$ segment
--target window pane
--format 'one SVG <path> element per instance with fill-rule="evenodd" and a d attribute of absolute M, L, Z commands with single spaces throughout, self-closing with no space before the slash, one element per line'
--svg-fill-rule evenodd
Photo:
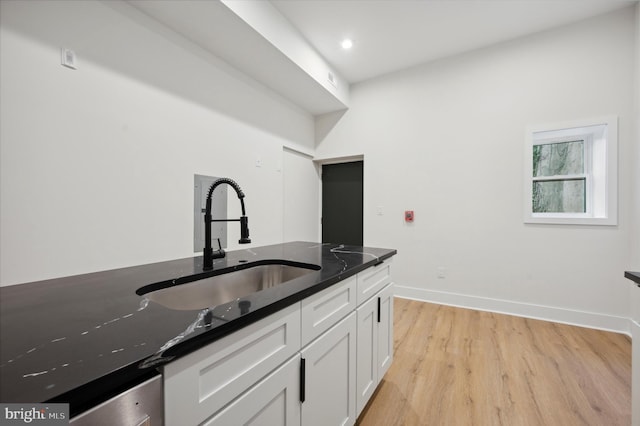
<path fill-rule="evenodd" d="M 549 144 L 533 145 L 533 176 L 550 176 L 574 174 L 580 174 L 584 173 L 584 140 Z"/>
<path fill-rule="evenodd" d="M 578 180 L 564 180 L 542 181 L 533 182 L 533 213 L 544 213 L 548 212 L 559 213 L 582 213 L 586 212 L 586 191 L 585 179 Z"/>

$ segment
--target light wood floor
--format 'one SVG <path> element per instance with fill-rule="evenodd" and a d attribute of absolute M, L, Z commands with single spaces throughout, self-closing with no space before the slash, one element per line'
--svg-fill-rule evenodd
<path fill-rule="evenodd" d="M 359 426 L 422 425 L 506 425 L 510 426 L 525 425 L 565 426 L 574 425 L 631 425 L 631 340 L 625 335 L 512 316 L 419 302 L 395 298 L 395 357 L 392 365 L 369 404 L 358 419 Z"/>

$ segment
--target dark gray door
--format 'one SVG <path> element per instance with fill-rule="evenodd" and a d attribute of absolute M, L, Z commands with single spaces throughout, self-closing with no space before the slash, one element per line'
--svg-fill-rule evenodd
<path fill-rule="evenodd" d="M 363 246 L 363 161 L 345 163 L 323 165 L 322 170 L 322 243 L 340 243 Z"/>

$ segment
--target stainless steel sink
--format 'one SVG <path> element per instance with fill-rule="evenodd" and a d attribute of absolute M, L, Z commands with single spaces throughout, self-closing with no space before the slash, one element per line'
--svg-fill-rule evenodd
<path fill-rule="evenodd" d="M 197 279 L 190 282 L 172 284 L 176 281 L 168 281 L 157 285 L 167 288 L 150 291 L 150 285 L 139 289 L 137 293 L 156 303 L 160 304 L 168 308 L 178 310 L 198 310 L 226 303 L 269 288 L 275 287 L 320 269 L 318 265 L 304 264 L 298 264 L 294 266 L 287 264 L 262 264 L 202 279 Z M 181 282 L 186 281 L 182 277 Z"/>

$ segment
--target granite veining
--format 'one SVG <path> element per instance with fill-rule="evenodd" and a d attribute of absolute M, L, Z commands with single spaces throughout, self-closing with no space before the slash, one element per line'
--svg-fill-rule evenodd
<path fill-rule="evenodd" d="M 0 402 L 70 402 L 72 414 L 100 399 L 124 389 L 128 384 L 157 373 L 156 367 L 205 345 L 395 255 L 396 250 L 305 242 L 287 243 L 227 252 L 227 256 L 214 262 L 214 273 L 233 271 L 253 263 L 277 259 L 319 265 L 321 269 L 282 284 L 221 305 L 198 310 L 172 310 L 138 295 L 135 291 L 146 285 L 202 273 L 202 256 L 11 286 L 0 288 Z"/>

